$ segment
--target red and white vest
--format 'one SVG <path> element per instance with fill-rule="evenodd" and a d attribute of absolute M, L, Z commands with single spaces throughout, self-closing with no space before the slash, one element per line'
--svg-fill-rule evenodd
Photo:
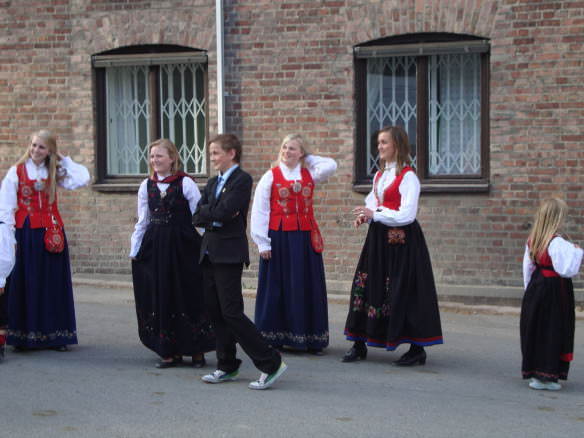
<path fill-rule="evenodd" d="M 552 261 L 547 248 L 544 253 L 536 255 L 536 266 L 540 269 L 541 273 L 544 277 L 559 277 L 559 274 L 554 270 Z M 531 243 L 529 240 L 527 244 L 530 249 Z"/>
<path fill-rule="evenodd" d="M 301 181 L 292 181 L 286 180 L 279 166 L 272 168 L 273 179 L 271 191 L 270 205 L 271 209 L 269 225 L 269 229 L 274 230 L 278 230 L 281 224 L 283 231 L 292 231 L 297 230 L 308 231 L 313 229 L 317 225 L 314 218 L 312 197 L 314 192 L 315 185 L 309 171 L 305 168 L 301 168 Z"/>
<path fill-rule="evenodd" d="M 17 201 L 17 209 L 15 215 L 15 224 L 16 228 L 22 228 L 27 217 L 29 218 L 31 228 L 46 228 L 51 226 L 53 217 L 61 227 L 63 223 L 58 210 L 57 201 L 56 196 L 53 203 L 49 205 L 49 195 L 44 189 L 49 183 L 48 179 L 41 180 L 44 188 L 38 191 L 35 187 L 36 180 L 29 179 L 25 164 L 21 163 L 17 167 L 18 184 Z"/>
<path fill-rule="evenodd" d="M 399 191 L 399 187 L 405 175 L 409 171 L 414 171 L 411 167 L 407 166 L 402 169 L 399 175 L 395 177 L 394 181 L 384 190 L 383 196 L 383 200 L 379 200 L 377 192 L 377 185 L 380 178 L 383 172 L 377 172 L 374 181 L 374 192 L 378 202 L 378 205 L 381 205 L 392 210 L 398 210 L 401 204 L 401 195 Z"/>

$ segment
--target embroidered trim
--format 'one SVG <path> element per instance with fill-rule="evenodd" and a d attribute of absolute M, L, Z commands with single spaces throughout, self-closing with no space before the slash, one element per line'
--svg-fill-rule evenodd
<path fill-rule="evenodd" d="M 377 307 L 372 305 L 365 300 L 365 290 L 368 276 L 367 272 L 363 272 L 357 271 L 355 276 L 351 293 L 351 297 L 352 311 L 367 313 L 368 318 L 375 319 L 379 319 L 387 317 L 391 314 L 390 299 L 390 281 L 389 277 L 386 277 L 385 286 L 385 294 L 384 303 L 380 306 Z"/>
<path fill-rule="evenodd" d="M 388 228 L 387 233 L 387 239 L 389 244 L 392 245 L 398 245 L 396 244 L 402 245 L 406 243 L 405 239 L 406 237 L 405 232 L 402 228 L 392 227 L 393 228 Z"/>
<path fill-rule="evenodd" d="M 37 342 L 42 342 L 53 341 L 59 339 L 64 339 L 75 340 L 77 335 L 76 331 L 60 330 L 56 331 L 52 333 L 34 332 L 26 332 L 19 330 L 8 330 L 8 334 L 9 338 L 13 338 L 20 341 Z"/>
<path fill-rule="evenodd" d="M 307 344 L 320 343 L 329 343 L 329 332 L 327 331 L 321 334 L 304 335 L 296 334 L 289 332 L 269 332 L 261 331 L 261 333 L 266 340 L 270 343 L 278 344 L 279 343 Z"/>

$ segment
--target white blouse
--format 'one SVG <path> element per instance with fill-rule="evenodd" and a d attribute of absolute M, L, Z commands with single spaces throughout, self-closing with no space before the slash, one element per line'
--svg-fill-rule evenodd
<path fill-rule="evenodd" d="M 137 212 L 138 220 L 135 226 L 134 231 L 131 237 L 131 245 L 129 257 L 134 257 L 138 254 L 142 241 L 143 237 L 150 222 L 150 213 L 148 203 L 147 183 L 148 179 L 145 179 L 140 185 L 138 193 L 138 199 Z M 191 213 L 193 215 L 201 195 L 199 189 L 195 182 L 190 177 L 182 177 L 182 184 L 183 194 L 188 202 Z M 157 183 L 159 190 L 164 191 L 169 187 L 169 183 Z"/>
<path fill-rule="evenodd" d="M 387 226 L 404 226 L 412 223 L 415 219 L 417 214 L 420 191 L 420 183 L 418 178 L 414 172 L 410 171 L 405 174 L 400 184 L 399 189 L 401 197 L 401 202 L 398 210 L 392 210 L 381 205 L 378 201 L 378 199 L 382 201 L 385 189 L 392 184 L 395 179 L 395 173 L 396 163 L 388 163 L 382 175 L 379 179 L 376 186 L 374 184 L 372 189 L 365 199 L 365 203 L 366 207 L 374 212 L 373 221 L 382 223 Z M 376 197 L 375 189 L 378 192 Z"/>
<path fill-rule="evenodd" d="M 548 247 L 548 252 L 552 261 L 554 271 L 564 278 L 571 278 L 578 274 L 584 253 L 583 249 L 577 247 L 572 243 L 559 236 L 552 239 Z M 523 272 L 524 288 L 526 288 L 536 267 L 535 263 L 530 259 L 528 246 L 526 244 L 523 260 Z"/>
<path fill-rule="evenodd" d="M 259 252 L 271 251 L 271 240 L 268 236 L 270 213 L 271 209 L 270 205 L 271 191 L 273 180 L 273 174 L 271 168 L 260 179 L 256 187 L 252 206 L 251 219 L 251 228 L 250 233 L 253 240 L 258 247 Z M 337 163 L 331 158 L 310 154 L 305 157 L 304 162 L 305 166 L 310 173 L 315 183 L 320 183 L 327 180 L 337 170 Z M 278 165 L 282 171 L 284 178 L 289 181 L 301 180 L 301 165 L 299 164 L 293 169 L 288 168 L 285 164 L 281 163 Z"/>
<path fill-rule="evenodd" d="M 19 183 L 16 166 L 11 166 L 2 182 L 0 190 L 0 221 L 5 224 L 0 226 L 0 287 L 4 287 L 6 278 L 12 270 L 15 260 L 14 245 L 16 244 L 15 235 L 15 213 L 18 207 L 17 200 L 18 184 Z M 63 157 L 60 162 L 61 167 L 65 170 L 65 174 L 62 179 L 57 180 L 58 186 L 68 190 L 73 190 L 81 187 L 87 185 L 90 179 L 90 175 L 86 167 L 76 163 L 68 157 Z M 44 163 L 38 166 L 29 158 L 25 163 L 27 173 L 29 178 L 33 180 L 40 179 L 46 179 L 48 176 L 48 169 Z"/>

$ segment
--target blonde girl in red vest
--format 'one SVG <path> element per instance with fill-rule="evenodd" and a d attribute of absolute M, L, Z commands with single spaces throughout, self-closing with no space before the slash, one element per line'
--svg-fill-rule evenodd
<path fill-rule="evenodd" d="M 578 246 L 566 240 L 558 234 L 567 214 L 568 207 L 563 200 L 556 198 L 544 200 L 537 212 L 525 249 L 523 261 L 523 274 L 525 290 L 521 311 L 520 328 L 522 355 L 522 374 L 524 379 L 530 379 L 529 388 L 540 390 L 561 390 L 558 380 L 566 380 L 573 355 L 575 320 L 575 311 L 574 292 L 571 278 L 579 273 L 584 251 Z"/>
<path fill-rule="evenodd" d="M 410 344 L 410 350 L 393 363 L 398 366 L 424 365 L 427 359 L 424 347 L 443 343 L 437 299 L 431 263 L 423 233 L 416 219 L 421 184 L 410 165 L 410 152 L 408 136 L 403 128 L 395 126 L 381 129 L 377 135 L 380 164 L 380 170 L 375 175 L 372 190 L 365 200 L 365 205 L 354 209 L 356 227 L 369 222 L 367 237 L 357 267 L 352 286 L 349 311 L 344 332 L 348 340 L 355 342 L 342 359 L 343 363 L 366 359 L 368 346 L 383 348 L 391 352 L 403 343 Z"/>
<path fill-rule="evenodd" d="M 255 314 L 255 324 L 270 345 L 280 348 L 286 346 L 295 350 L 305 351 L 319 355 L 329 342 L 327 299 L 324 268 L 322 257 L 323 244 L 314 215 L 313 198 L 316 184 L 324 181 L 335 172 L 337 165 L 333 159 L 309 154 L 301 135 L 287 135 L 281 143 L 278 163 L 263 175 L 255 190 L 251 216 L 251 235 L 258 248 L 260 255 L 259 275 Z"/>
<path fill-rule="evenodd" d="M 85 167 L 58 153 L 56 139 L 49 131 L 42 130 L 32 134 L 30 144 L 21 159 L 9 169 L 2 183 L 0 192 L 0 225 L 9 236 L 3 239 L 0 258 L 13 261 L 0 266 L 0 286 L 5 284 L 6 308 L 8 319 L 8 332 L 7 343 L 17 350 L 33 348 L 51 348 L 64 352 L 68 345 L 77 343 L 76 329 L 68 249 L 57 201 L 57 186 L 71 190 L 84 186 L 89 182 L 89 173 Z M 14 250 L 10 242 L 16 240 L 16 256 L 11 256 Z M 1 268 L 11 265 L 15 265 L 11 272 Z M 56 234 L 47 234 L 47 228 L 56 230 Z"/>

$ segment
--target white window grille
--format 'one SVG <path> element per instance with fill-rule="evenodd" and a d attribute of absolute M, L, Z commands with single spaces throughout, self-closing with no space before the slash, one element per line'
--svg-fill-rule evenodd
<path fill-rule="evenodd" d="M 480 175 L 481 171 L 480 88 L 480 54 L 448 54 L 431 56 L 429 64 L 429 91 L 430 95 L 429 104 L 429 155 L 428 170 L 430 176 L 443 175 Z"/>
<path fill-rule="evenodd" d="M 107 130 L 108 134 L 107 145 L 108 169 L 109 174 L 124 175 L 144 174 L 148 173 L 148 160 L 146 148 L 150 141 L 148 125 L 150 117 L 148 87 L 148 68 L 144 66 L 133 66 L 129 67 L 114 67 L 106 69 L 107 104 L 106 108 L 108 125 Z"/>
<path fill-rule="evenodd" d="M 145 65 L 106 67 L 106 86 L 107 90 L 106 111 L 108 124 L 107 129 L 107 174 L 125 176 L 148 174 L 148 144 L 154 140 L 151 136 L 154 115 L 150 111 L 152 99 L 149 95 L 149 81 L 150 67 Z M 160 101 L 158 110 L 160 114 L 159 129 L 162 138 L 169 138 L 177 147 L 186 172 L 201 175 L 206 174 L 206 113 L 204 65 L 200 63 L 178 64 L 165 63 L 161 65 L 157 80 L 160 94 Z"/>
<path fill-rule="evenodd" d="M 161 97 L 161 127 L 162 137 L 171 139 L 175 144 L 178 150 L 186 172 L 200 174 L 206 173 L 205 132 L 205 125 L 204 70 L 202 64 L 166 64 L 161 67 L 160 93 Z"/>
<path fill-rule="evenodd" d="M 371 141 L 367 153 L 367 174 L 373 174 L 378 168 L 378 156 L 376 132 L 384 126 L 397 125 L 403 126 L 407 132 L 411 143 L 411 154 L 415 157 L 416 124 L 417 120 L 416 113 L 416 67 L 415 56 L 402 56 L 404 57 L 371 58 L 367 60 L 367 138 Z"/>
<path fill-rule="evenodd" d="M 433 176 L 470 175 L 481 175 L 481 107 L 480 96 L 481 88 L 480 53 L 460 54 L 430 55 L 428 73 L 429 112 L 428 175 Z M 372 175 L 378 168 L 378 153 L 375 132 L 386 125 L 399 125 L 404 127 L 408 134 L 414 167 L 416 163 L 416 126 L 417 122 L 416 91 L 416 58 L 412 56 L 371 57 L 367 61 L 367 136 L 370 142 L 367 152 L 367 174 Z"/>

